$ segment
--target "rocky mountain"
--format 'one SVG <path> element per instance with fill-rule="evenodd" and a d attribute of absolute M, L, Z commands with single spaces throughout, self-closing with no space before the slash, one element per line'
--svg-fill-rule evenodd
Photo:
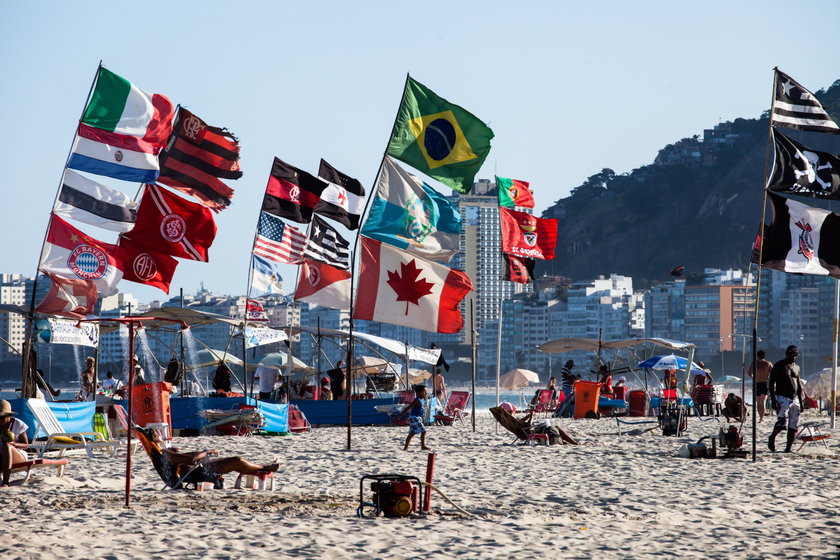
<path fill-rule="evenodd" d="M 706 267 L 746 269 L 760 221 L 765 159 L 768 143 L 768 111 L 759 118 L 722 123 L 698 136 L 683 139 L 662 149 L 653 163 L 620 175 L 607 168 L 590 177 L 543 213 L 543 217 L 558 219 L 558 242 L 555 260 L 537 263 L 537 274 L 562 275 L 576 280 L 614 273 L 632 276 L 638 288 L 666 279 L 675 266 L 685 266 L 686 275 L 700 274 Z M 784 134 L 814 149 L 840 154 L 840 136 L 782 129 Z M 840 122 L 840 84 L 839 79 L 829 88 L 815 93 L 836 122 Z M 840 213 L 840 202 L 817 204 Z M 772 145 L 768 157 L 772 166 Z M 766 221 L 770 221 L 769 203 Z"/>

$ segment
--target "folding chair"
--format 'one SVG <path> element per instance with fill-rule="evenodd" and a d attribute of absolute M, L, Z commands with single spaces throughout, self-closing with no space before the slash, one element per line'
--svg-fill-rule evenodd
<path fill-rule="evenodd" d="M 550 389 L 537 390 L 536 397 L 537 397 L 536 402 L 530 405 L 529 409 L 535 413 L 547 413 L 551 412 L 551 404 L 553 391 Z"/>
<path fill-rule="evenodd" d="M 456 419 L 462 422 L 465 417 L 470 416 L 466 410 L 471 398 L 471 392 L 465 391 L 451 391 L 446 406 L 442 414 L 436 414 L 434 419 L 436 423 L 441 423 L 445 425 L 451 425 Z"/>
<path fill-rule="evenodd" d="M 801 444 L 797 449 L 797 453 L 805 446 L 810 443 L 816 445 L 821 445 L 828 449 L 828 445 L 825 440 L 833 436 L 830 434 L 825 434 L 821 432 L 821 427 L 828 424 L 825 422 L 812 421 L 801 424 L 794 439 L 801 442 Z"/>

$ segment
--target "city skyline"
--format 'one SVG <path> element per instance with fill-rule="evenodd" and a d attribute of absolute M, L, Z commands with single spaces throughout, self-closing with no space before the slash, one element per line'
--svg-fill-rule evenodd
<path fill-rule="evenodd" d="M 734 3 L 714 2 L 691 8 L 658 1 L 641 6 L 604 1 L 585 6 L 538 2 L 521 9 L 502 3 L 431 3 L 406 26 L 404 11 L 375 3 L 290 6 L 259 2 L 237 12 L 220 2 L 166 4 L 166 19 L 151 10 L 128 19 L 96 2 L 53 6 L 47 11 L 21 2 L 10 5 L 0 26 L 0 54 L 7 76 L 0 98 L 9 108 L 8 129 L 0 144 L 11 165 L 0 182 L 11 201 L 0 210 L 0 218 L 10 231 L 23 232 L 13 250 L 0 253 L 1 270 L 32 276 L 65 159 L 98 62 L 143 88 L 181 103 L 213 125 L 229 127 L 241 140 L 244 177 L 230 184 L 236 191 L 233 206 L 217 216 L 219 232 L 208 263 L 182 262 L 175 274 L 172 291 L 196 292 L 201 282 L 214 293 L 244 294 L 247 284 L 248 256 L 271 161 L 276 155 L 313 173 L 321 157 L 362 181 L 369 193 L 395 115 L 406 73 L 488 122 L 496 135 L 491 153 L 478 178 L 491 179 L 495 173 L 530 181 L 537 199 L 537 214 L 604 166 L 621 173 L 651 162 L 660 148 L 725 120 L 756 117 L 769 108 L 772 67 L 777 65 L 816 92 L 840 77 L 840 64 L 812 54 L 836 52 L 840 40 L 829 33 L 809 37 L 807 54 L 767 31 L 780 19 L 801 17 L 801 9 L 783 2 Z M 154 289 L 128 283 L 120 287 L 145 301 L 166 296 Z M 809 9 L 828 19 L 839 10 L 833 2 L 814 2 Z M 284 285 L 292 292 L 294 267 L 284 267 Z M 199 35 L 216 33 L 225 40 L 198 41 Z M 124 184 L 122 190 L 132 196 L 139 186 Z M 96 22 L 97 33 L 77 33 Z M 57 44 L 73 44 L 73 49 L 55 50 Z"/>

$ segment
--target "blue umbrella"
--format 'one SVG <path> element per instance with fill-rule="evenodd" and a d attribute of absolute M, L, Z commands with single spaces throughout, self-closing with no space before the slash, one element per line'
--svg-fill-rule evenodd
<path fill-rule="evenodd" d="M 687 358 L 670 354 L 671 355 L 654 356 L 637 364 L 637 367 L 649 369 L 662 370 L 684 370 L 688 362 Z M 704 370 L 697 364 L 692 361 L 692 370 L 701 372 Z"/>

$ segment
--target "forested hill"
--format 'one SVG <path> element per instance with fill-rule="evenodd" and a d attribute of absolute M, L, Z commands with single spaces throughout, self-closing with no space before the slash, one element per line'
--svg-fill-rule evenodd
<path fill-rule="evenodd" d="M 558 241 L 555 261 L 538 261 L 536 272 L 566 276 L 578 280 L 616 273 L 633 277 L 636 287 L 667 280 L 669 271 L 682 264 L 687 275 L 702 273 L 703 268 L 746 268 L 760 219 L 765 154 L 768 138 L 768 117 L 766 113 L 757 119 L 740 119 L 718 125 L 699 136 L 683 139 L 662 149 L 653 163 L 621 175 L 605 169 L 589 178 L 566 198 L 557 201 L 543 213 L 543 217 L 558 219 Z M 782 129 L 784 134 L 814 149 L 840 154 L 840 136 Z M 840 122 L 840 83 L 839 79 L 827 90 L 819 90 L 816 94 L 836 122 Z M 835 202 L 832 208 L 836 212 L 840 206 Z"/>

